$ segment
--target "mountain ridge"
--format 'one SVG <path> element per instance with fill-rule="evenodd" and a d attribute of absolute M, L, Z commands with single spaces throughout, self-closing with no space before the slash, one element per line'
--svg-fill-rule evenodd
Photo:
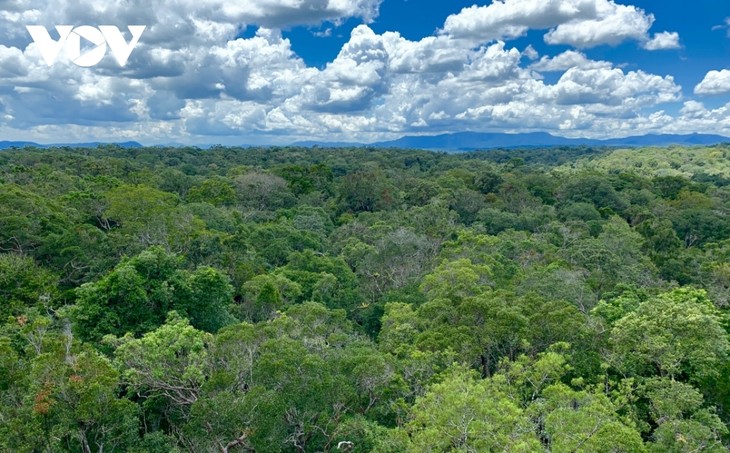
<path fill-rule="evenodd" d="M 97 147 L 105 145 L 116 145 L 125 148 L 140 148 L 144 146 L 137 141 L 113 142 L 96 142 L 74 143 L 61 143 L 41 144 L 30 141 L 0 141 L 0 150 L 5 149 L 16 148 L 33 147 L 47 149 L 45 148 L 61 147 L 65 146 L 74 147 Z"/>
<path fill-rule="evenodd" d="M 425 136 L 404 136 L 398 139 L 371 143 L 345 142 L 332 142 L 312 140 L 294 142 L 289 146 L 312 147 L 316 146 L 334 148 L 353 147 L 396 148 L 419 149 L 439 151 L 470 151 L 482 149 L 572 146 L 605 146 L 628 147 L 681 145 L 679 146 L 713 145 L 730 142 L 730 137 L 714 134 L 650 134 L 608 139 L 570 138 L 553 135 L 547 132 L 509 133 L 459 132 Z M 41 144 L 29 141 L 0 141 L 0 149 L 32 147 L 42 148 L 63 147 L 96 147 L 108 145 L 115 145 L 124 148 L 140 148 L 145 146 L 136 141 L 112 142 L 61 143 Z"/>
<path fill-rule="evenodd" d="M 697 145 L 713 145 L 721 143 L 730 142 L 730 137 L 713 134 L 650 134 L 618 138 L 604 139 L 570 138 L 557 136 L 544 132 L 536 132 L 512 134 L 501 133 L 459 132 L 455 133 L 426 136 L 405 136 L 395 140 L 356 145 L 351 143 L 350 146 L 357 146 L 387 148 L 408 148 L 434 150 L 468 151 L 480 149 L 529 147 L 568 146 L 657 146 L 680 145 L 690 146 Z M 296 146 L 340 147 L 341 143 L 309 141 L 292 144 Z"/>

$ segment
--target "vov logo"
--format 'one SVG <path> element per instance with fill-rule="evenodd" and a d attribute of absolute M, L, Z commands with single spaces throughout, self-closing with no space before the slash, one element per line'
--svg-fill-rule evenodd
<path fill-rule="evenodd" d="M 67 25 L 59 25 L 55 27 L 59 35 L 59 39 L 54 41 L 44 26 L 34 25 L 26 27 L 46 63 L 49 67 L 54 64 L 62 48 L 65 48 L 68 58 L 75 64 L 82 67 L 92 67 L 99 63 L 106 53 L 107 44 L 120 66 L 124 66 L 147 26 L 141 25 L 127 26 L 133 38 L 128 44 L 120 30 L 115 26 L 104 25 L 96 27 L 85 25 L 75 27 Z M 81 42 L 82 38 L 92 44 L 82 53 Z"/>

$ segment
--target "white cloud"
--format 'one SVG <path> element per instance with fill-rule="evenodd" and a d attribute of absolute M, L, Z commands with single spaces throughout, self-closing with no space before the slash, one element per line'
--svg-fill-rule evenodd
<path fill-rule="evenodd" d="M 65 0 L 17 0 L 3 3 L 3 10 L 0 14 L 0 20 L 15 23 L 13 28 L 20 28 L 29 21 L 56 23 L 97 23 L 101 20 L 125 23 L 140 23 L 151 27 L 159 24 L 177 26 L 194 19 L 221 24 L 254 24 L 269 27 L 286 27 L 302 24 L 318 24 L 324 21 L 340 21 L 354 16 L 369 22 L 377 17 L 381 0 L 251 0 L 234 2 L 223 0 L 161 0 L 157 2 L 131 2 L 124 0 L 109 0 L 102 2 L 91 0 L 79 0 L 72 2 Z"/>
<path fill-rule="evenodd" d="M 224 20 L 235 20 L 247 23 L 254 23 L 266 26 L 290 26 L 296 24 L 315 24 L 327 20 L 340 20 L 350 17 L 359 17 L 370 23 L 377 16 L 380 0 L 253 0 L 232 2 L 223 0 L 205 0 L 201 3 L 219 12 L 213 14 Z M 199 4 L 200 0 L 190 0 L 190 2 Z"/>
<path fill-rule="evenodd" d="M 704 78 L 694 89 L 695 94 L 702 95 L 714 95 L 730 93 L 730 70 L 724 69 L 719 71 L 715 70 L 709 71 Z"/>
<path fill-rule="evenodd" d="M 581 48 L 588 48 L 600 45 L 616 45 L 627 40 L 643 40 L 654 21 L 653 15 L 648 15 L 642 10 L 630 5 L 618 5 L 612 1 L 600 0 L 593 0 L 585 3 L 586 9 L 594 8 L 595 16 L 588 18 L 583 18 L 579 16 L 570 21 L 559 24 L 545 35 L 545 41 L 550 44 L 566 44 Z"/>
<path fill-rule="evenodd" d="M 483 42 L 500 39 L 512 39 L 523 35 L 530 29 L 549 30 L 545 37 L 545 41 L 550 44 L 566 44 L 581 48 L 593 47 L 604 44 L 615 45 L 630 39 L 641 41 L 647 40 L 647 33 L 654 21 L 653 16 L 634 6 L 617 4 L 612 0 L 500 0 L 486 6 L 475 5 L 447 18 L 442 32 L 451 36 Z"/>
<path fill-rule="evenodd" d="M 712 29 L 713 31 L 718 30 L 725 30 L 728 37 L 730 37 L 730 17 L 726 17 L 724 20 L 723 24 L 713 26 Z"/>
<path fill-rule="evenodd" d="M 714 109 L 707 109 L 702 103 L 694 101 L 687 101 L 682 108 L 679 115 L 667 121 L 664 132 L 673 133 L 685 133 L 702 132 L 730 136 L 730 103 L 726 104 Z"/>
<path fill-rule="evenodd" d="M 238 103 L 202 100 L 183 113 L 188 129 L 200 133 L 208 129 L 223 135 L 238 127 L 241 132 L 285 134 L 326 137 L 333 140 L 346 139 L 369 140 L 413 131 L 494 128 L 541 128 L 554 130 L 571 125 L 585 129 L 608 116 L 634 116 L 643 108 L 678 100 L 679 88 L 670 77 L 660 77 L 638 71 L 625 72 L 606 62 L 595 62 L 576 52 L 556 57 L 553 62 L 543 58 L 536 64 L 551 65 L 555 71 L 560 63 L 568 70 L 556 84 L 546 84 L 533 75 L 533 69 L 521 67 L 522 53 L 502 42 L 472 50 L 466 49 L 456 40 L 444 37 L 433 37 L 417 42 L 407 40 L 395 33 L 375 34 L 367 25 L 356 28 L 336 59 L 321 70 L 299 67 L 295 85 L 300 88 L 295 94 L 285 93 L 265 105 L 266 115 L 247 116 L 245 112 L 230 113 Z M 567 67 L 571 57 L 578 67 Z M 449 63 L 439 65 L 439 56 Z M 246 121 L 231 121 L 240 117 Z"/>
<path fill-rule="evenodd" d="M 693 100 L 689 100 L 684 102 L 683 106 L 680 110 L 681 114 L 688 117 L 696 117 L 701 116 L 706 110 L 704 104 L 700 102 Z"/>
<path fill-rule="evenodd" d="M 609 61 L 594 61 L 576 48 L 542 58 L 530 45 L 520 52 L 508 40 L 531 29 L 547 30 L 546 41 L 584 47 L 630 39 L 645 44 L 668 37 L 661 33 L 650 40 L 647 33 L 654 17 L 638 9 L 603 0 L 507 0 L 482 7 L 474 6 L 448 18 L 439 34 L 412 41 L 397 32 L 375 33 L 367 24 L 356 27 L 336 57 L 322 68 L 310 67 L 292 50 L 292 44 L 278 28 L 297 23 L 337 22 L 348 17 L 360 17 L 364 23 L 376 16 L 380 0 L 253 0 L 224 6 L 223 0 L 167 0 L 130 9 L 123 0 L 104 1 L 92 15 L 89 0 L 72 3 L 50 0 L 46 8 L 37 0 L 24 0 L 24 4 L 49 12 L 48 25 L 73 19 L 73 23 L 138 23 L 150 25 L 124 69 L 109 57 L 96 68 L 81 68 L 61 60 L 52 67 L 46 66 L 25 32 L 15 35 L 12 10 L 0 15 L 0 91 L 0 137 L 43 141 L 136 140 L 148 143 L 180 142 L 285 143 L 301 139 L 372 141 L 414 132 L 443 132 L 461 130 L 546 130 L 571 135 L 601 136 L 624 132 L 628 135 L 672 127 L 672 117 L 659 110 L 663 104 L 681 102 L 681 89 L 671 77 L 626 70 Z M 679 115 L 704 128 L 725 113 L 687 102 Z M 244 24 L 261 24 L 253 37 L 234 39 Z"/>
<path fill-rule="evenodd" d="M 397 32 L 387 32 L 382 35 L 383 43 L 389 55 L 389 69 L 394 72 L 399 73 L 437 74 L 452 71 L 458 71 L 467 63 L 468 52 L 461 43 L 457 42 L 449 36 L 430 36 L 417 41 L 411 41 L 404 38 Z"/>
<path fill-rule="evenodd" d="M 613 66 L 610 62 L 589 60 L 586 55 L 580 52 L 572 50 L 568 50 L 553 57 L 544 56 L 538 61 L 532 64 L 530 68 L 537 71 L 552 72 L 562 72 L 572 68 L 604 68 Z"/>
<path fill-rule="evenodd" d="M 383 83 L 387 64 L 388 56 L 381 38 L 374 33 L 369 27 L 362 25 L 355 28 L 352 32 L 350 40 L 344 45 L 337 57 L 312 79 L 310 84 L 303 89 L 301 99 L 305 108 L 317 111 L 328 112 L 347 112 L 367 109 L 375 96 L 384 88 Z"/>
<path fill-rule="evenodd" d="M 675 49 L 680 48 L 679 38 L 679 34 L 676 32 L 666 32 L 656 33 L 652 39 L 644 43 L 644 44 L 641 46 L 647 50 L 660 50 Z"/>
<path fill-rule="evenodd" d="M 535 60 L 539 57 L 539 53 L 536 51 L 532 45 L 528 45 L 522 53 L 522 54 L 530 60 Z"/>
<path fill-rule="evenodd" d="M 610 107 L 618 106 L 621 110 L 630 109 L 637 109 L 645 106 L 680 100 L 680 87 L 675 84 L 672 76 L 662 77 L 646 73 L 642 71 L 632 71 L 625 74 L 621 69 L 604 67 L 586 68 L 574 67 L 565 72 L 558 82 L 549 89 L 555 101 L 558 105 L 593 104 Z"/>

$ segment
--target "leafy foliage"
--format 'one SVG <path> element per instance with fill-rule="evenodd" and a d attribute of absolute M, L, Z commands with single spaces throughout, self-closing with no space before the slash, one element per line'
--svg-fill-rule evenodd
<path fill-rule="evenodd" d="M 730 415 L 730 191 L 726 145 L 712 147 L 620 150 L 605 148 L 557 148 L 446 154 L 410 150 L 289 148 L 74 148 L 6 150 L 0 153 L 0 452 L 437 452 L 728 452 Z"/>

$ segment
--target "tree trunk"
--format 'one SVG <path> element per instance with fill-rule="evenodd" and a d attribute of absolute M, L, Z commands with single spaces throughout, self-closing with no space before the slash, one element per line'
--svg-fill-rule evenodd
<path fill-rule="evenodd" d="M 85 430 L 81 427 L 79 430 L 80 441 L 83 453 L 92 453 L 87 439 Z"/>

